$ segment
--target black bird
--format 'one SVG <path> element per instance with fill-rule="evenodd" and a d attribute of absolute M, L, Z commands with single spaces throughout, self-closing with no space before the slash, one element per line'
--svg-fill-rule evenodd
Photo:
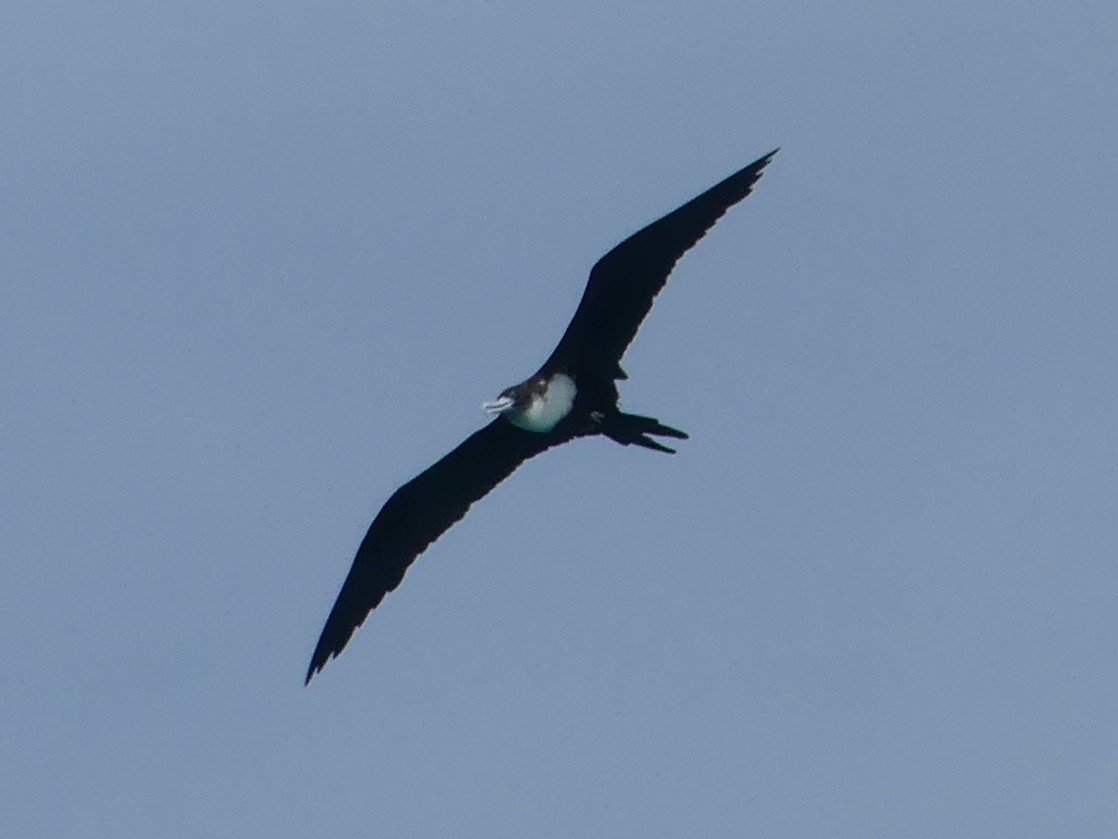
<path fill-rule="evenodd" d="M 371 610 L 399 585 L 409 565 L 436 539 L 465 515 L 468 509 L 529 458 L 578 437 L 603 435 L 619 443 L 675 453 L 653 437 L 687 439 L 687 434 L 649 417 L 621 412 L 616 381 L 627 378 L 619 362 L 681 255 L 694 246 L 729 208 L 746 197 L 777 150 L 772 151 L 622 242 L 599 260 L 593 269 L 579 306 L 555 350 L 539 370 L 528 379 L 503 391 L 495 401 L 483 403 L 483 409 L 496 418 L 390 497 L 369 527 L 314 650 L 305 683 L 344 647 Z"/>

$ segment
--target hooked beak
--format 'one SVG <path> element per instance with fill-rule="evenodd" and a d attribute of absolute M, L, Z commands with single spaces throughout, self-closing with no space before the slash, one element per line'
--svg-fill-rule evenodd
<path fill-rule="evenodd" d="M 494 401 L 482 402 L 482 408 L 485 413 L 492 416 L 501 414 L 512 408 L 515 403 L 515 398 L 508 396 L 503 396 Z"/>

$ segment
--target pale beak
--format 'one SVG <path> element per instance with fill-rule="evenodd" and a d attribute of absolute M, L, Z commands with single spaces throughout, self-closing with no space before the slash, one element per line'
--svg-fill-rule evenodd
<path fill-rule="evenodd" d="M 515 398 L 508 396 L 503 396 L 494 401 L 482 402 L 482 408 L 485 413 L 491 415 L 499 415 L 511 409 L 515 403 Z"/>

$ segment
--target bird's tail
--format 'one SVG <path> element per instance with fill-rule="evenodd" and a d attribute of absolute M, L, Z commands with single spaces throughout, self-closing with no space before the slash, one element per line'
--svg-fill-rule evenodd
<path fill-rule="evenodd" d="M 668 447 L 651 438 L 650 435 L 680 439 L 687 439 L 688 435 L 684 432 L 665 425 L 655 418 L 617 412 L 603 418 L 601 430 L 609 438 L 623 445 L 634 444 L 651 449 L 668 453 L 675 453 L 674 449 Z"/>

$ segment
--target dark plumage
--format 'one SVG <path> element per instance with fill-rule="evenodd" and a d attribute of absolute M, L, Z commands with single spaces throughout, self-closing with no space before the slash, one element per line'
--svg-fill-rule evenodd
<path fill-rule="evenodd" d="M 697 242 L 729 208 L 747 196 L 774 154 L 774 150 L 623 241 L 594 265 L 581 302 L 558 345 L 539 371 L 526 381 L 505 390 L 496 401 L 483 406 L 498 417 L 466 439 L 462 444 L 394 493 L 375 518 L 365 536 L 317 643 L 306 676 L 306 682 L 344 647 L 371 610 L 400 583 L 409 565 L 437 538 L 465 515 L 470 506 L 512 473 L 524 461 L 552 447 L 582 436 L 603 435 L 622 444 L 674 452 L 652 437 L 686 439 L 687 435 L 652 418 L 621 413 L 616 380 L 626 378 L 619 362 L 679 258 Z"/>

